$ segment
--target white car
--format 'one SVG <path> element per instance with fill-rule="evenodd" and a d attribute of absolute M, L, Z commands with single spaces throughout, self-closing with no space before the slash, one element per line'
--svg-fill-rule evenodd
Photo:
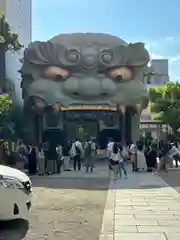
<path fill-rule="evenodd" d="M 0 166 L 0 220 L 8 220 L 19 219 L 23 219 L 27 220 L 28 218 L 28 211 L 29 211 L 31 207 L 32 189 L 32 185 L 30 179 L 26 174 L 19 170 L 9 167 L 1 165 Z"/>

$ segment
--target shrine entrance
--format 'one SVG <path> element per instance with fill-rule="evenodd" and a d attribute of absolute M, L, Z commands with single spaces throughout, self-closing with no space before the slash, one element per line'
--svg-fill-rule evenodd
<path fill-rule="evenodd" d="M 67 111 L 63 113 L 64 131 L 67 139 L 70 140 L 74 140 L 77 138 L 78 138 L 82 141 L 86 141 L 87 140 L 91 137 L 98 138 L 99 126 L 98 116 L 92 111 L 79 110 L 81 111 L 75 110 L 77 111 Z"/>
<path fill-rule="evenodd" d="M 66 133 L 68 140 L 75 140 L 77 138 L 82 141 L 84 141 L 88 140 L 92 137 L 95 137 L 97 140 L 98 134 L 98 122 L 94 120 L 95 121 L 75 121 L 67 122 L 65 125 Z"/>
<path fill-rule="evenodd" d="M 102 149 L 106 148 L 107 144 L 109 138 L 113 138 L 116 142 L 131 142 L 132 130 L 132 118 L 134 113 L 130 107 L 126 107 L 125 115 L 121 112 L 105 110 L 73 110 L 63 111 L 57 112 L 54 117 L 53 114 L 47 114 L 46 120 L 44 125 L 44 129 L 43 140 L 47 140 L 54 145 L 58 143 L 64 144 L 67 141 L 71 141 L 77 138 L 82 141 L 86 141 L 92 137 L 96 139 L 99 146 Z"/>
<path fill-rule="evenodd" d="M 119 141 L 121 140 L 121 133 L 119 130 L 119 122 L 117 118 L 117 114 L 115 111 L 111 111 L 81 110 L 77 110 L 73 111 L 68 111 L 64 112 L 64 117 L 63 115 L 64 123 L 64 131 L 68 140 L 73 140 L 78 137 L 81 141 L 85 141 L 92 137 L 96 139 L 100 147 L 101 148 L 105 148 L 109 137 L 112 137 L 114 140 Z"/>

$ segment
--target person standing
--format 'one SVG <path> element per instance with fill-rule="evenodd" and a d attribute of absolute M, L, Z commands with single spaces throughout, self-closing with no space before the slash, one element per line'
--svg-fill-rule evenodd
<path fill-rule="evenodd" d="M 141 144 L 140 143 L 137 147 L 136 162 L 136 171 L 146 171 L 147 169 L 146 159 L 143 151 L 143 145 Z"/>
<path fill-rule="evenodd" d="M 106 149 L 106 153 L 108 154 L 106 154 L 108 158 L 109 159 L 110 159 L 112 155 L 114 142 L 113 138 L 109 138 L 108 141 L 107 148 Z"/>
<path fill-rule="evenodd" d="M 119 144 L 118 147 L 118 152 L 119 166 L 119 177 L 122 177 L 122 170 L 126 179 L 127 177 L 127 172 L 125 166 L 125 157 L 123 153 L 123 148 L 121 144 Z"/>
<path fill-rule="evenodd" d="M 44 154 L 45 162 L 45 171 L 48 175 L 48 166 L 49 152 L 49 143 L 50 142 L 46 141 L 44 142 L 43 142 L 42 146 Z"/>
<path fill-rule="evenodd" d="M 18 152 L 18 157 L 16 163 L 16 167 L 19 169 L 24 170 L 24 168 L 25 166 L 27 170 L 29 164 L 28 162 L 28 158 L 29 150 L 26 144 L 22 141 L 20 141 L 16 149 L 17 154 Z"/>
<path fill-rule="evenodd" d="M 169 165 L 172 161 L 172 157 L 170 153 L 171 153 L 171 146 L 168 144 L 170 143 L 164 142 L 161 150 L 161 153 L 158 159 L 157 164 L 157 171 L 154 173 L 159 175 L 161 170 L 167 172 L 168 172 L 168 169 Z"/>
<path fill-rule="evenodd" d="M 44 175 L 45 173 L 45 165 L 44 152 L 41 145 L 40 146 L 38 150 L 38 175 Z"/>
<path fill-rule="evenodd" d="M 62 151 L 64 159 L 64 169 L 65 171 L 69 171 L 71 170 L 70 167 L 70 152 L 72 145 L 73 144 L 69 141 L 63 146 Z"/>
<path fill-rule="evenodd" d="M 119 176 L 119 159 L 120 161 L 119 152 L 118 143 L 114 142 L 110 158 L 109 160 L 110 164 L 110 170 L 112 170 L 114 174 L 114 179 L 117 180 Z"/>
<path fill-rule="evenodd" d="M 29 146 L 28 159 L 28 164 L 29 168 L 28 166 L 29 175 L 36 175 L 37 171 L 37 154 L 38 156 L 37 151 L 37 149 L 35 145 L 31 145 Z"/>
<path fill-rule="evenodd" d="M 76 171 L 78 165 L 78 169 L 80 172 L 81 168 L 81 159 L 84 155 L 84 152 L 82 144 L 79 140 L 80 139 L 75 139 L 77 140 L 72 143 L 72 147 L 70 153 L 71 151 L 71 156 L 73 159 L 73 163 L 74 171 Z"/>
<path fill-rule="evenodd" d="M 93 172 L 95 166 L 96 150 L 96 144 L 94 139 L 90 139 L 92 140 L 87 141 L 86 148 L 85 147 L 85 151 L 86 165 L 85 163 L 86 168 L 86 172 Z"/>
<path fill-rule="evenodd" d="M 132 171 L 137 171 L 137 148 L 136 144 L 131 144 L 130 148 L 130 152 L 132 165 Z"/>
<path fill-rule="evenodd" d="M 62 147 L 59 143 L 56 147 L 57 158 L 55 159 L 57 159 L 56 163 L 57 169 L 57 173 L 60 173 L 61 172 L 61 168 L 63 164 L 63 158 Z"/>
<path fill-rule="evenodd" d="M 146 160 L 149 173 L 150 172 L 154 171 L 152 172 L 154 172 L 157 167 L 157 157 L 158 157 L 157 153 L 157 149 L 155 144 L 152 144 L 149 150 L 146 154 Z"/>
<path fill-rule="evenodd" d="M 171 158 L 175 160 L 176 168 L 178 168 L 178 162 L 180 162 L 180 152 L 178 148 L 178 145 L 175 143 L 170 144 L 172 145 L 172 147 L 170 151 L 170 155 L 173 157 Z"/>

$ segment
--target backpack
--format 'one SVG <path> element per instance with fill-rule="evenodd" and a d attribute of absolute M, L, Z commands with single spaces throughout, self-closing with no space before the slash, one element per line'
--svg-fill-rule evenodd
<path fill-rule="evenodd" d="M 75 150 L 77 155 L 80 155 L 81 154 L 81 150 L 79 149 L 80 148 L 75 145 Z"/>
<path fill-rule="evenodd" d="M 90 156 L 92 152 L 92 143 L 88 142 L 88 144 L 86 150 L 86 156 Z"/>

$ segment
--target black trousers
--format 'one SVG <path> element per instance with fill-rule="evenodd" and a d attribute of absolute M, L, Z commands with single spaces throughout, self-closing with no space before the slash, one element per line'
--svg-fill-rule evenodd
<path fill-rule="evenodd" d="M 74 170 L 76 170 L 78 164 L 78 170 L 81 170 L 81 160 L 80 155 L 77 155 L 73 157 L 73 161 L 74 165 L 73 163 L 74 167 Z"/>
<path fill-rule="evenodd" d="M 177 155 L 175 155 L 174 158 L 176 163 L 176 167 L 178 167 L 178 162 L 180 162 L 180 157 Z"/>
<path fill-rule="evenodd" d="M 135 158 L 132 163 L 132 171 L 138 171 L 137 166 L 137 153 L 135 157 Z"/>

